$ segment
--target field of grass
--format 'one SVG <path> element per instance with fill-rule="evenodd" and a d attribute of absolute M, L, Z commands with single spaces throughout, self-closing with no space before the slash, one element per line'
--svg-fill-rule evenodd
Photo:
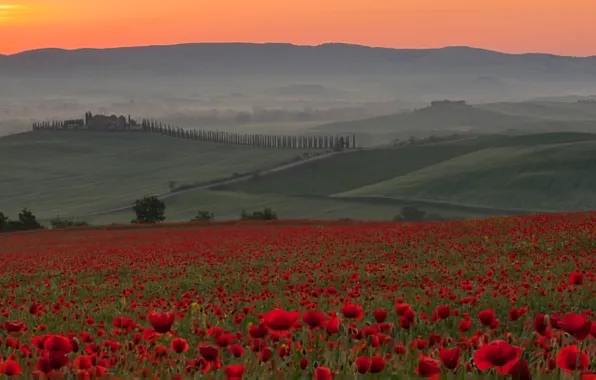
<path fill-rule="evenodd" d="M 455 143 L 430 146 L 407 147 L 365 150 L 332 156 L 323 160 L 310 162 L 290 170 L 261 177 L 255 180 L 222 187 L 222 189 L 254 193 L 263 193 L 293 195 L 329 195 L 382 181 L 411 172 L 478 149 L 475 144 L 459 144 Z"/>
<path fill-rule="evenodd" d="M 596 142 L 592 142 L 516 147 L 490 148 L 464 155 L 382 182 L 338 194 L 338 196 L 392 197 L 401 198 L 427 199 L 476 205 L 499 207 L 524 208 L 539 210 L 583 210 L 596 208 L 596 179 L 593 174 L 596 170 Z"/>
<path fill-rule="evenodd" d="M 335 155 L 284 170 L 212 189 L 168 196 L 166 217 L 171 221 L 189 220 L 200 210 L 215 212 L 217 219 L 236 219 L 244 208 L 248 211 L 271 207 L 283 218 L 388 220 L 399 214 L 403 206 L 414 205 L 445 218 L 466 218 L 537 211 L 583 210 L 596 207 L 595 183 L 592 179 L 596 134 L 562 133 L 523 135 L 485 135 L 462 140 L 423 145 L 359 150 Z M 170 181 L 176 181 L 176 186 L 201 183 L 276 166 L 293 159 L 304 152 L 297 150 L 265 149 L 218 145 L 140 134 L 119 134 L 80 132 L 38 132 L 0 138 L 0 158 L 4 173 L 0 180 L 0 210 L 13 219 L 21 208 L 29 207 L 43 223 L 56 216 L 84 219 L 93 224 L 131 221 L 134 217 L 131 210 L 95 215 L 100 211 L 126 206 L 143 195 L 168 193 Z"/>
<path fill-rule="evenodd" d="M 84 132 L 38 132 L 7 136 L 0 139 L 0 210 L 14 218 L 20 208 L 29 207 L 40 217 L 49 218 L 57 216 L 82 215 L 129 204 L 141 196 L 169 192 L 169 181 L 176 181 L 177 185 L 202 183 L 217 179 L 230 177 L 235 173 L 244 173 L 271 167 L 290 160 L 304 152 L 297 150 L 271 149 L 218 145 L 143 134 L 109 133 Z"/>
<path fill-rule="evenodd" d="M 23 379 L 72 379 L 119 378 L 246 380 L 279 379 L 350 380 L 355 379 L 430 380 L 594 380 L 596 345 L 594 338 L 596 214 L 584 213 L 440 223 L 340 223 L 292 222 L 182 225 L 120 229 L 96 229 L 37 231 L 0 235 L 2 270 L 0 274 L 0 299 L 3 311 L 0 377 Z"/>
<path fill-rule="evenodd" d="M 368 201 L 372 198 L 398 201 L 402 204 L 408 200 L 421 205 L 426 201 L 445 202 L 445 206 L 482 206 L 506 210 L 578 210 L 596 208 L 596 182 L 591 174 L 596 167 L 596 134 L 558 133 L 506 136 L 502 135 L 482 136 L 465 140 L 425 145 L 369 150 L 334 156 L 321 161 L 309 163 L 294 169 L 223 187 L 227 191 L 237 191 L 258 194 L 280 194 L 297 197 L 308 195 L 341 197 L 353 201 L 355 197 Z"/>

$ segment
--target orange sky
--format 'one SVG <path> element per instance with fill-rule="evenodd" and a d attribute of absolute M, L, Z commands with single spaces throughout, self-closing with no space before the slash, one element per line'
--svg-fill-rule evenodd
<path fill-rule="evenodd" d="M 300 44 L 317 44 L 327 42 L 344 42 L 378 46 L 413 48 L 439 47 L 451 45 L 466 45 L 510 52 L 546 52 L 569 55 L 596 55 L 596 0 L 171 0 L 167 1 L 149 0 L 0 0 L 0 53 L 11 53 L 31 49 L 49 47 L 73 48 L 88 47 L 107 47 L 190 42 L 290 42 Z"/>

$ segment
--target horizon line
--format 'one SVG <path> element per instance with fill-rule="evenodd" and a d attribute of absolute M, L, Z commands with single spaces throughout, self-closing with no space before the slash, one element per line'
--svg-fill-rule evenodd
<path fill-rule="evenodd" d="M 167 44 L 128 45 L 109 47 L 90 47 L 72 48 L 48 47 L 24 50 L 9 54 L 0 53 L 1 57 L 12 57 L 27 53 L 51 50 L 56 50 L 66 52 L 74 52 L 86 50 L 107 50 L 130 49 L 138 49 L 156 47 L 172 47 L 190 45 L 265 45 L 288 45 L 298 47 L 321 47 L 327 45 L 343 45 L 376 49 L 399 50 L 435 50 L 454 49 L 456 48 L 477 50 L 514 56 L 533 55 L 543 55 L 556 57 L 575 58 L 596 58 L 596 55 L 563 55 L 545 52 L 535 52 L 531 51 L 522 53 L 512 53 L 485 48 L 466 45 L 447 45 L 439 47 L 409 48 L 405 48 L 381 46 L 368 45 L 344 42 L 328 42 L 317 44 L 301 44 L 289 42 L 255 42 L 239 41 L 235 42 L 227 41 L 223 42 L 211 41 L 205 41 L 201 42 L 187 42 Z"/>

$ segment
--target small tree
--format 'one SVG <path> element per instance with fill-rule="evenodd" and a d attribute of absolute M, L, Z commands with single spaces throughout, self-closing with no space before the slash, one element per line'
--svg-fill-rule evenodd
<path fill-rule="evenodd" d="M 1 211 L 0 213 L 0 231 L 6 228 L 7 227 L 8 219 Z"/>
<path fill-rule="evenodd" d="M 41 224 L 37 221 L 36 216 L 29 209 L 25 208 L 18 214 L 18 221 L 22 226 L 23 229 L 27 230 L 34 229 L 38 229 L 42 228 Z"/>
<path fill-rule="evenodd" d="M 158 198 L 154 196 L 148 196 L 141 199 L 136 200 L 133 209 L 136 215 L 136 219 L 132 222 L 143 223 L 155 223 L 160 222 L 165 220 L 165 210 L 166 208 L 165 203 Z"/>
<path fill-rule="evenodd" d="M 420 209 L 414 206 L 405 206 L 402 210 L 401 214 L 396 216 L 393 220 L 400 221 L 420 221 L 424 220 L 426 215 L 426 211 Z"/>
<path fill-rule="evenodd" d="M 242 210 L 241 217 L 242 220 L 277 220 L 278 218 L 276 213 L 270 208 L 266 208 L 262 211 L 254 211 L 251 213 L 246 212 L 246 210 Z"/>
<path fill-rule="evenodd" d="M 64 219 L 57 216 L 57 217 L 51 220 L 50 223 L 53 229 L 69 228 L 76 227 L 88 226 L 87 222 L 83 220 L 76 220 Z"/>
<path fill-rule="evenodd" d="M 191 220 L 194 221 L 210 221 L 214 219 L 214 213 L 207 211 L 203 211 L 199 210 L 197 213 L 197 215 Z"/>

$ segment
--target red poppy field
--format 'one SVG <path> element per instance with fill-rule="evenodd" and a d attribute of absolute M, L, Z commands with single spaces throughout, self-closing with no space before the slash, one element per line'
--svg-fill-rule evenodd
<path fill-rule="evenodd" d="M 0 376 L 30 379 L 60 378 L 251 379 L 595 379 L 596 337 L 595 297 L 596 249 L 596 214 L 569 214 L 439 223 L 286 224 L 189 226 L 119 230 L 80 230 L 6 234 L 0 237 L 2 268 L 0 279 Z"/>

